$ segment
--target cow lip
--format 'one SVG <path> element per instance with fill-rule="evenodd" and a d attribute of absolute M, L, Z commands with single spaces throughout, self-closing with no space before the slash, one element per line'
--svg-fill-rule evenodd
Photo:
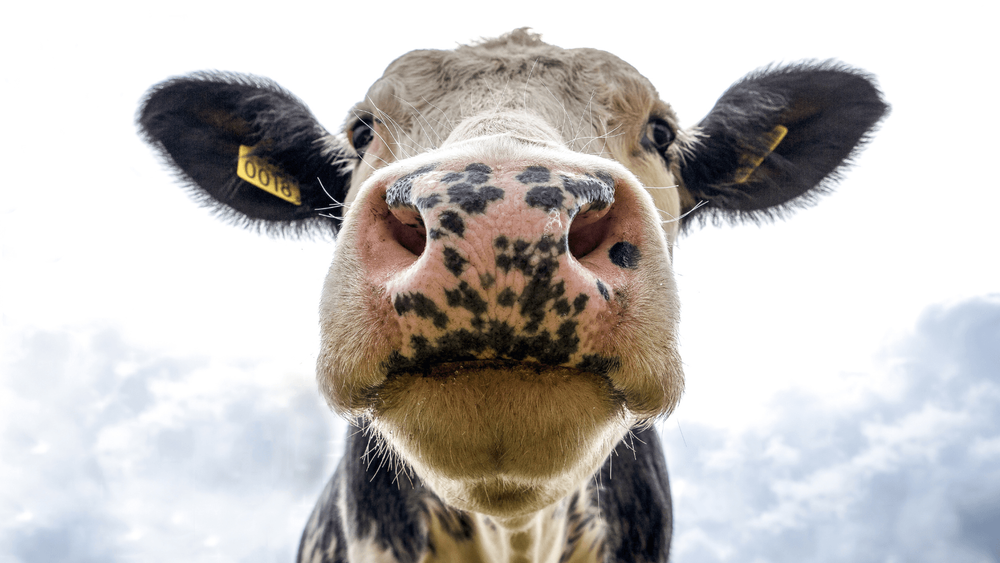
<path fill-rule="evenodd" d="M 484 359 L 456 360 L 430 364 L 419 370 L 387 370 L 385 374 L 385 380 L 382 385 L 386 382 L 398 377 L 409 376 L 415 376 L 431 378 L 445 378 L 459 375 L 464 372 L 485 370 L 510 370 L 515 369 L 529 371 L 533 371 L 537 374 L 559 372 L 564 372 L 568 375 L 577 374 L 587 374 L 597 376 L 613 384 L 609 370 L 587 369 L 573 366 L 548 364 L 529 360 L 519 360 L 504 358 L 490 358 Z"/>
<path fill-rule="evenodd" d="M 523 368 L 533 369 L 538 373 L 554 369 L 564 369 L 582 371 L 568 366 L 554 366 L 532 361 L 523 361 L 500 358 L 492 358 L 488 359 L 460 360 L 446 362 L 430 365 L 425 369 L 420 371 L 402 371 L 386 373 L 388 378 L 399 375 L 421 375 L 427 377 L 448 377 L 465 370 Z"/>
<path fill-rule="evenodd" d="M 423 371 L 403 370 L 387 372 L 382 382 L 368 389 L 364 394 L 369 409 L 380 404 L 382 395 L 388 387 L 396 387 L 404 378 L 415 378 L 438 379 L 443 381 L 487 370 L 504 371 L 510 373 L 518 373 L 520 378 L 531 371 L 541 377 L 545 376 L 560 375 L 567 377 L 590 377 L 599 379 L 604 382 L 609 399 L 624 405 L 629 404 L 626 396 L 618 387 L 608 373 L 603 373 L 571 366 L 545 364 L 533 361 L 522 361 L 500 358 L 488 358 L 490 359 L 458 360 L 429 365 Z"/>

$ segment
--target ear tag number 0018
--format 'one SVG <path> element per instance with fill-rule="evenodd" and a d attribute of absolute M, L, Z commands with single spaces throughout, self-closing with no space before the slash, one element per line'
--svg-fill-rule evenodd
<path fill-rule="evenodd" d="M 237 173 L 239 177 L 247 182 L 297 206 L 302 205 L 300 190 L 296 183 L 289 179 L 274 166 L 263 159 L 251 154 L 253 147 L 239 145 L 238 169 Z"/>

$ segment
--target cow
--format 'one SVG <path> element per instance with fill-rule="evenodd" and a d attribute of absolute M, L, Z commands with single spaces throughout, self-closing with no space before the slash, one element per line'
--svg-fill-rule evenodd
<path fill-rule="evenodd" d="M 813 61 L 760 68 L 733 84 L 701 122 L 686 129 L 639 71 L 606 51 L 552 47 L 526 28 L 451 50 L 415 50 L 393 61 L 335 135 L 320 125 L 303 103 L 269 79 L 225 72 L 201 72 L 165 81 L 148 91 L 137 116 L 140 132 L 200 202 L 231 223 L 282 236 L 324 232 L 337 236 L 333 260 L 321 295 L 317 382 L 330 407 L 353 422 L 343 457 L 306 524 L 297 555 L 300 562 L 664 562 L 668 559 L 672 527 L 671 499 L 664 456 L 652 422 L 671 413 L 681 397 L 684 381 L 677 343 L 678 303 L 671 263 L 674 241 L 693 225 L 774 219 L 830 190 L 889 109 L 871 75 L 836 61 Z"/>

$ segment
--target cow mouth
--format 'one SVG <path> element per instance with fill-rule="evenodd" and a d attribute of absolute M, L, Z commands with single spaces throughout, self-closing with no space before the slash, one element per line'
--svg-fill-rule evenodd
<path fill-rule="evenodd" d="M 446 378 L 482 370 L 495 370 L 500 371 L 507 370 L 540 375 L 557 371 L 568 375 L 586 373 L 595 375 L 610 381 L 609 376 L 616 365 L 612 362 L 607 362 L 591 366 L 582 364 L 575 366 L 552 365 L 534 361 L 526 361 L 504 358 L 489 358 L 487 359 L 457 360 L 440 362 L 423 366 L 418 369 L 399 369 L 389 368 L 386 372 L 386 383 L 397 377 L 404 376 L 412 376 L 434 378 Z"/>
<path fill-rule="evenodd" d="M 550 428 L 563 424 L 580 425 L 579 419 L 562 414 L 553 414 L 552 409 L 564 414 L 581 408 L 599 419 L 627 417 L 627 398 L 614 385 L 609 376 L 571 367 L 497 359 L 482 360 L 448 362 L 427 367 L 425 371 L 393 373 L 369 393 L 369 417 L 375 420 L 404 413 L 408 417 L 454 417 L 474 425 L 476 421 L 484 427 L 497 425 L 500 419 L 515 417 L 523 424 L 537 421 L 537 426 L 526 433 L 541 436 Z"/>
<path fill-rule="evenodd" d="M 616 364 L 609 368 L 609 363 L 583 364 L 576 366 L 552 365 L 531 361 L 523 361 L 501 358 L 448 361 L 420 366 L 417 370 L 411 365 L 406 369 L 387 369 L 384 381 L 367 391 L 369 413 L 377 413 L 391 404 L 391 397 L 408 387 L 433 382 L 441 386 L 463 386 L 492 388 L 501 387 L 538 387 L 539 393 L 558 394 L 551 386 L 575 379 L 587 380 L 609 401 L 623 408 L 627 406 L 627 397 L 616 388 L 610 375 L 615 371 Z"/>
<path fill-rule="evenodd" d="M 392 449 L 400 455 L 432 489 L 452 504 L 479 511 L 489 504 L 484 499 L 507 494 L 511 511 L 516 512 L 529 507 L 539 508 L 566 493 L 561 487 L 591 474 L 637 419 L 628 409 L 623 394 L 616 390 L 607 376 L 571 367 L 505 360 L 490 359 L 448 362 L 428 367 L 425 371 L 395 373 L 379 386 L 367 414 L 372 426 Z"/>

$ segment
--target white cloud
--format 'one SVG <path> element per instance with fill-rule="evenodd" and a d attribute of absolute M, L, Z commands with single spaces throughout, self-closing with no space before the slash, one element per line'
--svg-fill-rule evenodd
<path fill-rule="evenodd" d="M 15 561 L 169 561 L 291 561 L 302 527 L 341 450 L 343 425 L 321 403 L 310 377 L 276 376 L 272 366 L 221 364 L 195 359 L 166 359 L 126 345 L 114 332 L 81 335 L 37 332 L 10 347 L 21 351 L 5 367 L 2 388 L 7 392 L 0 443 L 0 482 L 4 482 L 4 496 L 0 506 L 0 551 Z"/>
<path fill-rule="evenodd" d="M 1000 294 L 929 309 L 911 336 L 884 351 L 885 372 L 869 375 L 898 381 L 895 385 L 873 385 L 865 399 L 848 408 L 835 398 L 790 391 L 772 404 L 772 425 L 732 431 L 701 425 L 685 425 L 683 441 L 669 423 L 664 426 L 675 496 L 675 563 L 747 560 L 772 561 L 819 561 L 1000 562 L 1000 384 Z"/>

